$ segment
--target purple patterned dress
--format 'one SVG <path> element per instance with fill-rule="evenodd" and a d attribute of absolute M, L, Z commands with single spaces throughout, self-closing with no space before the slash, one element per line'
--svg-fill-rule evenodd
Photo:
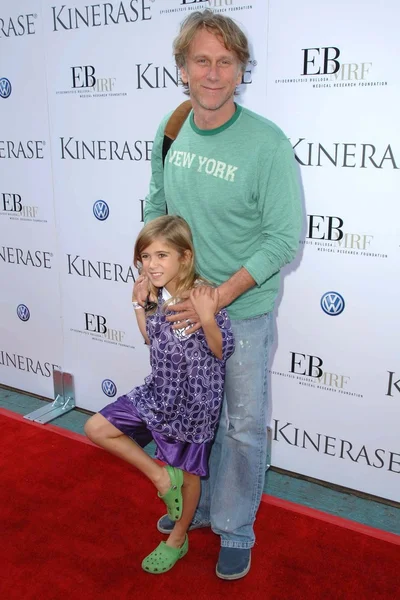
<path fill-rule="evenodd" d="M 119 429 L 143 446 L 153 439 L 157 446 L 156 457 L 174 466 L 198 475 L 208 475 L 208 456 L 219 419 L 224 385 L 225 363 L 234 350 L 234 340 L 227 312 L 223 308 L 215 317 L 222 334 L 223 359 L 219 359 L 210 351 L 202 329 L 188 336 L 181 335 L 183 330 L 173 330 L 170 323 L 165 320 L 169 310 L 163 311 L 162 306 L 166 297 L 165 290 L 162 298 L 161 293 L 156 313 L 146 318 L 146 328 L 151 343 L 150 352 L 151 373 L 145 380 L 145 384 L 135 388 L 100 412 Z"/>

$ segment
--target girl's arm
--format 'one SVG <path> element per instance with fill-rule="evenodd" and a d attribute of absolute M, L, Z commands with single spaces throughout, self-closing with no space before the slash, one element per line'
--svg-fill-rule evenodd
<path fill-rule="evenodd" d="M 136 303 L 136 307 L 134 304 L 134 310 L 136 317 L 138 326 L 141 333 L 147 345 L 150 345 L 150 341 L 147 334 L 146 329 L 146 320 L 144 308 L 139 305 L 134 299 L 132 303 Z"/>
<path fill-rule="evenodd" d="M 199 286 L 192 289 L 190 294 L 190 298 L 200 320 L 201 326 L 205 335 L 207 343 L 210 349 L 217 358 L 222 360 L 223 354 L 222 342 L 223 342 L 221 331 L 215 319 L 215 313 L 218 306 L 219 296 L 218 289 L 207 286 Z"/>
<path fill-rule="evenodd" d="M 136 292 L 140 290 L 141 282 L 141 278 L 135 282 L 132 294 L 132 302 L 137 321 L 138 326 L 141 333 L 147 345 L 150 345 L 150 341 L 147 335 L 146 328 L 146 322 L 145 311 L 141 303 L 137 302 Z"/>
<path fill-rule="evenodd" d="M 206 320 L 201 319 L 201 325 L 206 338 L 207 343 L 210 349 L 213 353 L 218 359 L 222 360 L 223 355 L 222 348 L 222 334 L 220 329 L 215 320 L 215 316 L 213 313 L 210 318 Z"/>

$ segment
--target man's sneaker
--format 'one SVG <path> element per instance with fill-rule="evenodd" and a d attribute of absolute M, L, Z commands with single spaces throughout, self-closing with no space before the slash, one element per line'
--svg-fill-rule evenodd
<path fill-rule="evenodd" d="M 175 525 L 176 521 L 172 521 L 167 514 L 159 519 L 157 523 L 157 528 L 159 532 L 166 534 L 170 534 L 173 529 Z M 210 527 L 210 523 L 204 523 L 200 522 L 195 519 L 193 519 L 190 525 L 188 530 L 191 531 L 195 529 Z"/>
<path fill-rule="evenodd" d="M 220 578 L 226 580 L 234 580 L 242 578 L 249 572 L 251 564 L 251 549 L 246 549 L 226 547 L 221 547 L 218 562 L 216 568 L 216 575 Z"/>

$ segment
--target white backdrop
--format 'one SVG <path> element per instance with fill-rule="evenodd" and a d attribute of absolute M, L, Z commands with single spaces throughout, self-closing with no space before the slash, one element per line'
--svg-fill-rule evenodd
<path fill-rule="evenodd" d="M 0 2 L 0 274 L 1 278 L 0 349 L 0 382 L 45 396 L 52 397 L 52 364 L 74 375 L 77 405 L 94 411 L 141 382 L 148 371 L 148 353 L 137 332 L 129 298 L 135 274 L 131 265 L 134 240 L 142 225 L 143 202 L 148 189 L 152 143 L 159 120 L 183 100 L 170 47 L 181 20 L 194 10 L 210 7 L 237 20 L 251 40 L 251 57 L 237 101 L 275 121 L 291 139 L 297 156 L 304 189 L 305 217 L 299 257 L 286 271 L 277 308 L 277 333 L 271 369 L 273 446 L 273 465 L 395 500 L 400 500 L 400 446 L 397 426 L 400 415 L 400 357 L 397 349 L 400 330 L 396 299 L 400 241 L 397 191 L 400 162 L 399 122 L 396 109 L 400 100 L 398 55 L 400 43 L 396 31 L 400 10 L 397 2 L 329 2 L 285 0 L 132 0 L 91 3 L 75 0 L 65 4 L 48 0 Z M 329 291 L 327 299 L 322 310 L 321 299 Z"/>

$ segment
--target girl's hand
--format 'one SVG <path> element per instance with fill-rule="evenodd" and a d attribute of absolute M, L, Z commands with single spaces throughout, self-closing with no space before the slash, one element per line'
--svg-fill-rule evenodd
<path fill-rule="evenodd" d="M 135 281 L 132 293 L 132 301 L 138 302 L 143 307 L 145 303 L 149 292 L 149 283 L 148 279 L 146 275 L 140 275 Z"/>
<path fill-rule="evenodd" d="M 199 286 L 192 289 L 190 293 L 190 299 L 194 309 L 196 312 L 202 324 L 214 319 L 214 314 L 218 311 L 219 295 L 218 289 L 208 286 Z"/>

